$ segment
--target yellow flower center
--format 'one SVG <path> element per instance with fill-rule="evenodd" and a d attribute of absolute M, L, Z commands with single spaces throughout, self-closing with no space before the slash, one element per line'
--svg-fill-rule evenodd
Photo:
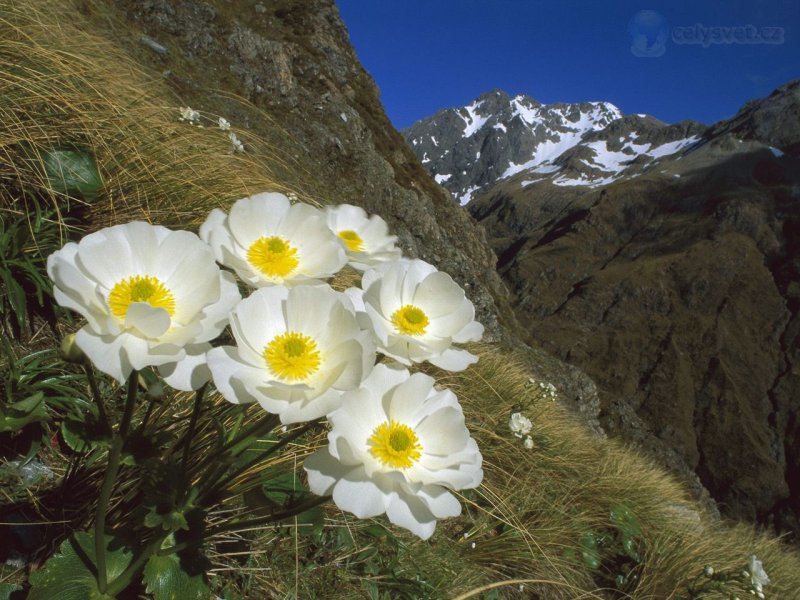
<path fill-rule="evenodd" d="M 416 434 L 413 429 L 406 425 L 391 421 L 377 426 L 368 440 L 369 452 L 387 466 L 402 469 L 410 467 L 420 458 L 422 449 Z"/>
<path fill-rule="evenodd" d="M 277 236 L 260 238 L 250 245 L 247 254 L 247 260 L 255 267 L 265 275 L 275 277 L 285 277 L 292 273 L 299 263 L 297 256 L 297 249 L 290 245 L 287 240 Z"/>
<path fill-rule="evenodd" d="M 317 349 L 317 344 L 311 337 L 297 332 L 291 331 L 274 337 L 265 347 L 263 355 L 268 366 L 277 377 L 284 380 L 297 381 L 304 381 L 318 370 L 321 362 L 320 353 Z"/>
<path fill-rule="evenodd" d="M 338 232 L 338 236 L 344 241 L 347 248 L 353 252 L 358 252 L 364 250 L 364 244 L 362 239 L 354 230 L 343 230 Z"/>
<path fill-rule="evenodd" d="M 393 313 L 391 319 L 396 328 L 401 334 L 410 335 L 421 335 L 426 332 L 426 328 L 429 324 L 429 319 L 423 310 L 413 305 L 405 305 Z"/>
<path fill-rule="evenodd" d="M 174 316 L 175 310 L 175 302 L 174 295 L 158 278 L 148 275 L 136 275 L 121 280 L 113 286 L 108 298 L 108 304 L 112 314 L 121 319 L 125 320 L 130 303 L 145 302 L 156 308 L 164 308 L 170 316 Z"/>

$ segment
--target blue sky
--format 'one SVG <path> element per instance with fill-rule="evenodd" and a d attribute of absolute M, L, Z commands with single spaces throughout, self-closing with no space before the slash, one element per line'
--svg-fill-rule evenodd
<path fill-rule="evenodd" d="M 443 108 L 464 105 L 483 92 L 499 87 L 510 94 L 525 93 L 542 102 L 607 100 L 617 105 L 625 113 L 649 113 L 669 123 L 691 118 L 708 124 L 731 116 L 749 99 L 766 96 L 777 86 L 800 77 L 800 0 L 661 1 L 641 2 L 634 1 L 442 0 L 336 0 L 361 62 L 377 82 L 386 111 L 396 127 L 402 128 Z"/>

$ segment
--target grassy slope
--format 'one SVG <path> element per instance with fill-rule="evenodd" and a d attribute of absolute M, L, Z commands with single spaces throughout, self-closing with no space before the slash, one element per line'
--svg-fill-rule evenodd
<path fill-rule="evenodd" d="M 799 598 L 800 556 L 776 542 L 745 527 L 715 522 L 687 499 L 680 487 L 656 467 L 617 444 L 593 437 L 535 384 L 512 357 L 488 346 L 477 348 L 482 360 L 463 375 L 430 371 L 460 396 L 470 428 L 484 451 L 486 479 L 480 490 L 465 495 L 463 517 L 442 523 L 432 542 L 423 543 L 379 521 L 360 523 L 330 507 L 325 532 L 313 537 L 273 531 L 253 532 L 254 545 L 242 562 L 221 542 L 210 553 L 216 567 L 214 585 L 239 589 L 244 597 L 367 597 L 372 584 L 392 597 L 491 597 L 493 584 L 501 597 L 585 598 L 614 596 L 607 588 L 622 561 L 618 552 L 607 552 L 601 569 L 589 570 L 581 558 L 581 538 L 589 531 L 615 531 L 608 515 L 612 507 L 624 502 L 640 522 L 638 581 L 627 588 L 631 598 L 676 598 L 706 565 L 739 572 L 753 552 L 761 558 L 773 582 L 764 590 L 770 598 Z M 104 192 L 86 210 L 90 229 L 135 218 L 193 229 L 209 208 L 262 189 L 284 189 L 276 180 L 293 171 L 292 189 L 297 189 L 311 174 L 280 159 L 288 153 L 239 132 L 249 148 L 246 154 L 232 154 L 227 137 L 208 120 L 204 129 L 177 122 L 179 104 L 157 75 L 141 71 L 103 38 L 93 34 L 77 8 L 43 0 L 32 3 L 0 1 L 0 211 L 9 215 L 23 211 L 22 191 L 48 195 L 53 205 L 68 210 L 68 199 L 51 194 L 30 157 L 39 147 L 74 146 L 90 149 L 97 158 L 105 181 Z M 534 449 L 526 450 L 507 428 L 510 412 L 521 409 L 534 421 Z M 309 451 L 315 440 L 295 448 L 297 459 Z"/>

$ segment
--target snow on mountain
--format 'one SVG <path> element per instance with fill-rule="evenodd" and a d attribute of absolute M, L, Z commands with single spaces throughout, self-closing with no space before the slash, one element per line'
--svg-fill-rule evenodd
<path fill-rule="evenodd" d="M 616 106 L 607 102 L 560 103 L 542 104 L 527 95 L 509 96 L 499 89 L 482 95 L 464 107 L 447 109 L 416 123 L 403 133 L 414 151 L 437 182 L 447 188 L 462 205 L 470 201 L 474 195 L 500 180 L 524 173 L 523 186 L 545 180 L 560 186 L 597 186 L 607 184 L 625 175 L 643 171 L 653 162 L 680 152 L 697 141 L 705 127 L 692 121 L 670 126 L 644 114 L 624 116 Z"/>

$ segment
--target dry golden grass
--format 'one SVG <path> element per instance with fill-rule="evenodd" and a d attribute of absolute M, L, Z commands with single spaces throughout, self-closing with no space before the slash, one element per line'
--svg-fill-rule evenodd
<path fill-rule="evenodd" d="M 706 565 L 740 572 L 752 553 L 762 559 L 772 581 L 765 589 L 768 598 L 800 598 L 800 556 L 774 539 L 747 526 L 722 523 L 705 514 L 663 470 L 616 442 L 596 439 L 559 404 L 529 382 L 527 373 L 508 353 L 491 346 L 479 346 L 480 363 L 461 374 L 427 370 L 458 395 L 485 459 L 485 481 L 478 490 L 463 494 L 464 515 L 440 524 L 436 537 L 424 543 L 379 521 L 359 522 L 331 507 L 327 509 L 327 528 L 319 537 L 301 535 L 293 528 L 220 536 L 208 551 L 214 565 L 211 577 L 217 591 L 230 584 L 249 598 L 367 598 L 366 580 L 393 597 L 466 598 L 508 597 L 579 598 L 631 597 L 639 599 L 678 598 Z M 203 129 L 177 121 L 179 104 L 158 76 L 142 71 L 100 33 L 93 33 L 74 5 L 47 0 L 31 2 L 0 0 L 0 215 L 25 211 L 24 195 L 46 197 L 51 206 L 65 213 L 80 209 L 89 217 L 91 229 L 136 218 L 194 230 L 211 207 L 224 206 L 243 196 L 268 189 L 289 191 L 273 174 L 294 166 L 283 162 L 284 153 L 233 127 L 248 149 L 234 154 L 226 134 L 215 127 L 215 115 L 205 115 Z M 587 531 L 614 531 L 609 510 L 620 503 L 628 506 L 640 524 L 642 561 L 627 595 L 603 588 L 615 573 L 591 571 L 581 559 L 580 538 Z M 36 158 L 51 148 L 88 149 L 96 158 L 104 183 L 98 198 L 90 204 L 51 192 Z M 529 450 L 508 429 L 508 418 L 513 410 L 522 410 L 533 422 L 533 448 Z M 324 439 L 322 434 L 300 441 L 281 457 L 287 468 L 297 469 L 303 457 Z M 336 284 L 343 288 L 354 281 L 354 273 L 344 273 Z M 212 517 L 219 520 L 236 507 L 225 507 Z M 181 397 L 178 412 L 188 410 L 187 399 Z M 301 164 L 300 179 L 312 176 Z M 293 186 L 305 200 L 315 198 Z M 745 597 L 742 587 L 730 589 Z"/>

